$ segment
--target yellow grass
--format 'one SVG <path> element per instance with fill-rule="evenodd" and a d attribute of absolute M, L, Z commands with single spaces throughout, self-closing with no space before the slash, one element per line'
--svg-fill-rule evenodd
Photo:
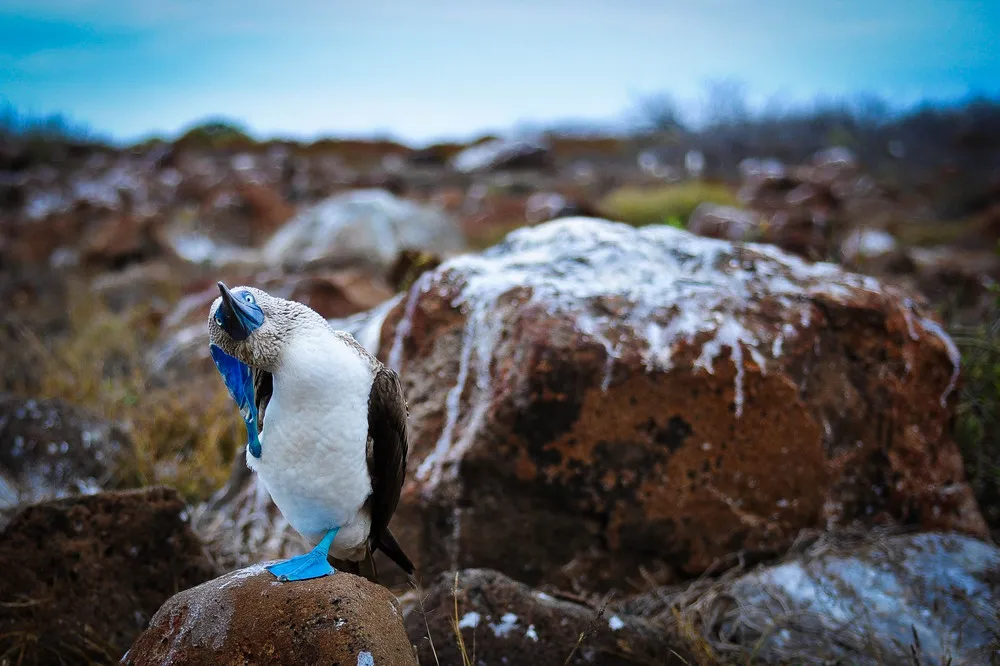
<path fill-rule="evenodd" d="M 732 190 L 724 185 L 699 181 L 690 181 L 681 183 L 648 188 L 632 187 L 623 187 L 608 194 L 599 204 L 599 210 L 610 219 L 638 226 L 653 224 L 673 224 L 678 227 L 686 223 L 691 214 L 698 205 L 705 202 L 723 205 L 738 205 L 738 201 Z"/>
<path fill-rule="evenodd" d="M 245 442 L 246 434 L 235 407 L 222 382 L 211 376 L 186 378 L 167 385 L 152 381 L 142 360 L 154 332 L 143 309 L 120 314 L 111 313 L 95 298 L 79 292 L 68 299 L 72 305 L 68 335 L 50 340 L 22 327 L 16 334 L 17 340 L 5 340 L 6 354 L 26 354 L 38 377 L 33 397 L 62 399 L 123 425 L 134 445 L 134 453 L 124 458 L 116 475 L 119 488 L 163 484 L 175 487 L 190 500 L 204 498 L 225 482 L 233 454 Z"/>

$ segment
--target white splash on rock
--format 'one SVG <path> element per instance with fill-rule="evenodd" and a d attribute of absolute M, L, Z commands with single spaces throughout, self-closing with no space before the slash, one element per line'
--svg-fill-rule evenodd
<path fill-rule="evenodd" d="M 423 273 L 411 287 L 406 303 L 402 319 L 397 326 L 388 359 L 388 366 L 398 372 L 402 356 L 402 348 L 404 340 L 411 332 L 416 306 L 420 296 L 426 292 L 433 274 L 429 271 Z"/>
<path fill-rule="evenodd" d="M 251 565 L 247 567 L 230 572 L 218 580 L 220 590 L 236 586 L 241 586 L 244 581 L 266 572 L 266 566 L 275 562 L 265 562 Z"/>
<path fill-rule="evenodd" d="M 952 373 L 948 384 L 945 390 L 940 397 L 940 403 L 941 407 L 946 407 L 948 397 L 957 384 L 960 372 L 961 362 L 961 354 L 959 349 L 952 339 L 941 327 L 937 322 L 927 318 L 920 318 L 920 324 L 924 329 L 939 339 L 944 345 L 953 367 Z"/>
<path fill-rule="evenodd" d="M 876 663 L 867 659 L 857 661 L 859 655 L 880 654 L 879 663 L 902 663 L 911 657 L 911 646 L 918 645 L 922 653 L 921 663 L 988 663 L 983 657 L 995 648 L 995 637 L 1000 629 L 1000 617 L 995 613 L 997 591 L 990 578 L 1000 565 L 1000 549 L 969 536 L 924 533 L 871 540 L 871 544 L 842 553 L 835 549 L 809 554 L 746 574 L 724 590 L 728 605 L 740 609 L 720 619 L 720 630 L 736 636 L 746 627 L 765 662 L 768 656 L 784 654 L 808 655 L 825 648 L 825 658 L 840 663 Z M 758 644 L 753 637 L 756 632 L 764 634 Z"/>
<path fill-rule="evenodd" d="M 477 612 L 471 611 L 464 614 L 458 624 L 459 629 L 470 628 L 477 628 L 482 616 Z"/>
<path fill-rule="evenodd" d="M 847 237 L 841 246 L 841 254 L 844 259 L 850 261 L 860 259 L 868 259 L 883 256 L 894 252 L 897 247 L 897 241 L 892 235 L 885 231 L 876 229 L 855 229 Z"/>
<path fill-rule="evenodd" d="M 612 615 L 609 619 L 608 623 L 611 630 L 616 632 L 624 628 L 625 624 L 623 620 L 617 615 Z"/>
<path fill-rule="evenodd" d="M 568 217 L 511 232 L 501 243 L 481 253 L 455 256 L 424 276 L 410 291 L 390 352 L 390 366 L 401 371 L 403 344 L 411 331 L 413 314 L 427 292 L 457 293 L 451 304 L 466 314 L 456 381 L 447 391 L 443 427 L 435 447 L 417 469 L 417 479 L 435 484 L 450 461 L 460 459 L 489 407 L 490 367 L 504 327 L 509 325 L 507 308 L 534 306 L 553 316 L 572 320 L 582 337 L 602 347 L 606 360 L 601 386 L 606 391 L 611 384 L 622 341 L 639 340 L 648 372 L 671 370 L 674 354 L 684 347 L 696 347 L 695 369 L 714 374 L 717 362 L 728 350 L 728 360 L 735 365 L 734 405 L 737 418 L 744 414 L 745 359 L 752 359 L 761 373 L 783 352 L 783 342 L 811 324 L 814 298 L 844 303 L 860 291 L 884 291 L 874 278 L 850 273 L 831 263 L 809 263 L 772 246 L 752 243 L 738 244 L 702 237 L 663 224 L 641 228 L 594 218 Z"/>
<path fill-rule="evenodd" d="M 519 619 L 517 615 L 508 612 L 503 615 L 499 623 L 491 623 L 490 627 L 493 631 L 496 637 L 503 638 L 510 634 L 515 628 Z"/>
<path fill-rule="evenodd" d="M 539 638 L 536 630 L 533 624 L 529 626 L 524 635 L 535 642 L 538 642 Z"/>

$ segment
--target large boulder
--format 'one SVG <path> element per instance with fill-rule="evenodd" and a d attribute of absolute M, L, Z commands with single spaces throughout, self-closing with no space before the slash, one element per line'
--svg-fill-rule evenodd
<path fill-rule="evenodd" d="M 706 239 L 665 226 L 636 228 L 589 218 L 568 218 L 516 231 L 485 253 L 454 258 L 426 273 L 387 311 L 378 336 L 362 336 L 378 355 L 401 373 L 410 409 L 410 469 L 392 527 L 428 575 L 446 568 L 491 567 L 528 582 L 596 589 L 623 585 L 643 567 L 668 578 L 699 574 L 736 549 L 756 557 L 781 553 L 804 527 L 903 523 L 984 535 L 985 525 L 964 478 L 961 458 L 949 434 L 959 373 L 957 349 L 928 313 L 901 291 L 828 264 L 809 264 L 771 247 Z"/>
<path fill-rule="evenodd" d="M 263 258 L 269 264 L 299 268 L 318 265 L 329 267 L 369 264 L 386 271 L 404 249 L 425 250 L 445 255 L 464 250 L 464 241 L 461 231 L 451 217 L 436 209 L 399 198 L 383 190 L 365 189 L 336 195 L 301 211 L 269 240 L 263 250 Z"/>
<path fill-rule="evenodd" d="M 45 502 L 22 509 L 0 536 L 0 596 L 0 655 L 22 665 L 111 663 L 120 657 L 164 601 L 180 590 L 210 579 L 216 572 L 189 526 L 186 505 L 173 489 L 159 487 L 140 491 L 102 493 L 89 496 Z"/>
<path fill-rule="evenodd" d="M 119 662 L 127 666 L 233 664 L 238 663 L 295 665 L 332 664 L 366 666 L 418 664 L 403 625 L 403 614 L 398 601 L 387 589 L 345 572 L 313 580 L 281 584 L 261 563 L 226 575 L 175 595 L 154 615 L 149 626 Z"/>
<path fill-rule="evenodd" d="M 92 494 L 108 486 L 122 457 L 131 454 L 132 446 L 127 435 L 117 426 L 86 411 L 56 399 L 38 400 L 0 394 L 0 511 L 21 505 L 78 494 Z"/>
<path fill-rule="evenodd" d="M 686 664 L 695 663 L 681 638 L 657 621 L 618 613 L 606 606 L 590 605 L 535 590 L 496 571 L 478 569 L 438 575 L 429 589 L 420 591 L 421 599 L 410 599 L 406 611 L 406 627 L 421 664 L 453 664 L 472 663 L 482 666 L 501 666 L 507 664 L 530 664 L 534 666 L 557 666 L 583 664 L 602 666 L 641 664 Z"/>
<path fill-rule="evenodd" d="M 996 547 L 968 537 L 935 533 L 888 536 L 873 534 L 860 541 L 830 535 L 780 563 L 706 585 L 673 592 L 663 590 L 630 601 L 623 609 L 666 623 L 678 621 L 698 635 L 718 663 L 743 663 L 752 654 L 754 664 L 855 664 L 862 666 L 885 664 L 992 664 L 1000 659 L 1000 551 Z"/>

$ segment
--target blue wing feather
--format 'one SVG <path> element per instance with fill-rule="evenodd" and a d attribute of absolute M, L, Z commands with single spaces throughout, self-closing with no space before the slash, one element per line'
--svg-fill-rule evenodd
<path fill-rule="evenodd" d="M 229 355 L 216 345 L 210 344 L 210 353 L 216 366 L 220 373 L 228 390 L 238 407 L 248 434 L 248 447 L 251 455 L 259 459 L 262 453 L 258 432 L 258 413 L 255 398 L 252 372 L 248 365 Z"/>

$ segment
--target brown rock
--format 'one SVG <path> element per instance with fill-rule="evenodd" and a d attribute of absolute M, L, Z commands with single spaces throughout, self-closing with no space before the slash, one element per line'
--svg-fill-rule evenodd
<path fill-rule="evenodd" d="M 111 663 L 122 655 L 158 607 L 175 592 L 208 579 L 215 573 L 200 544 L 187 524 L 185 505 L 174 490 L 161 487 L 132 492 L 104 493 L 80 498 L 57 500 L 30 506 L 17 515 L 0 536 L 0 597 L 5 603 L 0 608 L 0 653 L 13 664 Z"/>
<path fill-rule="evenodd" d="M 121 270 L 107 271 L 95 277 L 90 284 L 91 293 L 97 295 L 113 312 L 124 312 L 134 308 L 145 308 L 150 312 L 162 313 L 182 286 L 179 282 L 179 271 L 187 267 L 180 267 L 177 263 L 165 258 L 133 264 Z"/>
<path fill-rule="evenodd" d="M 251 241 L 255 245 L 264 241 L 294 215 L 295 209 L 272 187 L 259 183 L 241 183 L 236 189 L 250 213 Z"/>
<path fill-rule="evenodd" d="M 115 425 L 61 400 L 35 400 L 0 394 L 0 509 L 83 493 L 95 493 L 108 485 L 121 458 L 131 452 L 132 446 L 128 436 Z"/>
<path fill-rule="evenodd" d="M 313 580 L 280 584 L 261 564 L 227 574 L 174 596 L 156 613 L 148 627 L 120 662 L 128 666 L 220 664 L 343 665 L 417 665 L 404 625 L 398 601 L 385 588 L 345 572 Z"/>
<path fill-rule="evenodd" d="M 986 527 L 964 478 L 959 454 L 948 433 L 956 398 L 957 350 L 938 325 L 903 292 L 828 264 L 811 265 L 772 248 L 703 239 L 668 227 L 635 228 L 598 220 L 567 219 L 520 230 L 480 256 L 461 256 L 424 275 L 385 317 L 378 355 L 401 372 L 411 414 L 410 475 L 392 529 L 415 553 L 425 576 L 449 567 L 487 566 L 534 584 L 540 581 L 592 590 L 624 585 L 643 568 L 697 575 L 734 550 L 765 557 L 783 551 L 804 527 L 894 522 L 983 534 Z"/>
<path fill-rule="evenodd" d="M 406 625 L 411 641 L 418 647 L 420 664 L 463 664 L 462 651 L 478 665 L 530 664 L 534 666 L 561 666 L 565 664 L 591 664 L 603 666 L 645 664 L 683 664 L 696 663 L 677 637 L 661 625 L 633 616 L 617 614 L 610 610 L 561 599 L 519 583 L 496 571 L 473 569 L 459 572 L 441 574 L 423 596 L 422 606 L 412 603 L 406 614 Z"/>
<path fill-rule="evenodd" d="M 387 285 L 373 279 L 371 275 L 361 271 L 351 270 L 324 272 L 308 276 L 298 281 L 292 289 L 288 298 L 305 304 L 326 318 L 334 318 L 345 317 L 372 308 L 393 296 L 393 292 Z"/>
<path fill-rule="evenodd" d="M 992 290 L 995 284 L 1000 281 L 1000 256 L 993 250 L 968 250 L 945 246 L 925 248 L 911 248 L 909 254 L 914 264 L 915 279 L 920 292 L 928 297 L 932 302 L 941 303 L 946 307 L 966 311 L 963 317 L 965 325 L 975 325 L 982 322 L 995 296 Z"/>
<path fill-rule="evenodd" d="M 702 203 L 694 210 L 689 218 L 687 225 L 688 230 L 695 234 L 706 237 L 736 241 L 757 241 L 761 235 L 761 223 L 757 214 L 734 207 L 707 203 Z"/>
<path fill-rule="evenodd" d="M 86 236 L 82 257 L 87 264 L 114 267 L 123 265 L 129 261 L 141 258 L 143 241 L 140 226 L 137 220 L 131 216 L 123 215 L 108 218 Z"/>

